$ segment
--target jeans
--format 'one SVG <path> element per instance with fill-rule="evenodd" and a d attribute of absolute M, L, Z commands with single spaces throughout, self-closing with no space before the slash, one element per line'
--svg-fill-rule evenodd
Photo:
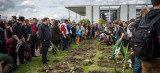
<path fill-rule="evenodd" d="M 67 34 L 66 37 L 67 47 L 70 47 L 71 41 L 70 42 L 71 38 L 70 40 L 70 34 Z"/>
<path fill-rule="evenodd" d="M 42 44 L 42 60 L 43 64 L 47 64 L 47 56 L 46 56 L 49 48 L 50 42 L 48 41 L 43 41 Z"/>
<path fill-rule="evenodd" d="M 139 60 L 136 56 L 135 58 L 135 62 L 133 68 L 133 73 L 141 73 L 142 72 L 142 68 L 140 58 Z"/>
<path fill-rule="evenodd" d="M 63 35 L 62 34 L 62 39 L 63 51 L 67 49 L 67 42 L 66 44 L 67 41 L 66 37 L 65 39 Z"/>
<path fill-rule="evenodd" d="M 76 35 L 71 35 L 71 44 L 73 40 L 75 44 L 76 39 Z"/>
<path fill-rule="evenodd" d="M 120 52 L 122 53 L 123 58 L 125 58 L 125 54 L 123 50 L 123 45 L 121 45 L 122 44 L 122 42 L 119 42 L 119 43 L 118 42 L 114 45 L 114 47 L 113 47 L 113 52 L 111 58 L 114 59 L 115 54 L 114 54 L 117 47 L 117 46 L 120 47 Z M 121 47 L 120 46 L 121 46 Z"/>

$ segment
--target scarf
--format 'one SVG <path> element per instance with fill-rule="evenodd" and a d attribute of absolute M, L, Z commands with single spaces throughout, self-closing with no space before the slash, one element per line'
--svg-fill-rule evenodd
<path fill-rule="evenodd" d="M 33 23 L 32 26 L 32 28 L 34 33 L 36 34 L 36 29 Z M 31 25 L 31 24 L 27 24 L 30 25 Z"/>

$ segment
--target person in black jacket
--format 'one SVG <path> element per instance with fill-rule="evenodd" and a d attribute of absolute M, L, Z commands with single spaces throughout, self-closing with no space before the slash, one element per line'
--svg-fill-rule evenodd
<path fill-rule="evenodd" d="M 36 28 L 37 31 L 38 29 L 38 22 L 37 18 L 33 18 L 33 23 Z M 37 51 L 40 44 L 39 38 L 36 36 L 36 51 Z"/>
<path fill-rule="evenodd" d="M 12 52 L 13 56 L 13 60 L 15 65 L 17 64 L 17 54 L 16 50 L 18 50 L 19 57 L 20 63 L 22 64 L 26 63 L 24 61 L 24 50 L 21 46 L 23 45 L 23 43 L 25 40 L 23 36 L 23 30 L 21 26 L 23 23 L 25 19 L 24 17 L 19 17 L 19 19 L 17 23 L 13 25 L 13 46 L 14 44 L 13 49 L 13 54 Z M 17 47 L 17 44 L 21 45 L 20 46 L 19 50 Z"/>
<path fill-rule="evenodd" d="M 47 55 L 46 57 L 47 53 L 48 50 L 50 45 L 51 35 L 50 30 L 48 26 L 49 22 L 49 18 L 45 17 L 47 18 L 45 18 L 41 21 L 44 22 L 39 26 L 38 31 L 38 35 L 39 33 L 40 40 L 42 44 L 42 60 L 43 64 L 45 64 L 46 65 L 48 60 L 47 59 Z"/>
<path fill-rule="evenodd" d="M 148 10 L 150 9 L 146 8 L 142 8 L 144 9 L 141 9 L 141 14 L 139 18 L 140 19 L 138 19 L 134 22 L 130 23 L 130 26 L 129 24 L 128 28 L 131 32 L 137 28 L 138 28 L 138 26 L 141 20 L 149 11 Z M 132 55 L 131 59 L 133 63 L 134 62 L 133 65 L 134 63 L 133 68 L 133 73 L 141 73 L 142 72 L 142 68 L 140 59 L 139 59 L 133 55 Z M 132 38 L 131 36 L 130 38 Z M 128 31 L 128 30 L 127 29 L 127 31 Z M 130 47 L 130 46 L 129 45 L 129 47 Z M 135 61 L 133 61 L 133 60 L 134 60 Z"/>
<path fill-rule="evenodd" d="M 29 42 L 31 35 L 31 27 L 29 26 L 28 25 L 29 20 L 27 19 L 26 18 L 24 25 L 22 27 L 23 30 L 24 28 L 23 33 L 24 31 L 23 35 L 26 41 L 24 42 Z"/>
<path fill-rule="evenodd" d="M 72 22 L 72 27 L 71 28 L 72 32 L 71 39 L 72 37 L 72 42 L 73 40 L 75 44 L 76 42 L 76 26 L 75 22 Z"/>
<path fill-rule="evenodd" d="M 30 44 L 31 46 L 30 45 L 31 49 L 32 57 L 37 57 L 35 54 L 35 47 L 37 40 L 36 41 L 37 37 L 37 32 L 36 27 L 33 23 L 33 19 L 31 17 L 29 20 L 29 24 L 28 25 L 30 26 L 31 32 Z"/>
<path fill-rule="evenodd" d="M 6 46 L 6 41 L 7 37 L 6 32 L 6 28 L 4 23 L 0 22 L 0 53 L 5 53 L 6 54 L 7 53 Z"/>
<path fill-rule="evenodd" d="M 29 46 L 30 46 L 30 41 L 31 33 L 31 27 L 29 25 L 28 27 L 29 21 L 30 20 L 26 19 L 23 26 L 22 25 L 22 29 L 25 29 L 23 31 L 23 35 L 25 39 L 25 45 L 24 47 L 23 45 L 24 50 L 24 54 L 26 61 L 31 61 L 31 56 L 32 58 L 31 53 L 30 47 L 29 48 L 25 46 Z"/>
<path fill-rule="evenodd" d="M 155 53 L 154 51 L 155 59 L 154 57 L 153 61 L 149 62 L 150 61 L 145 61 L 141 60 L 142 62 L 142 72 L 145 73 L 159 73 L 160 71 L 160 18 L 154 25 L 154 36 L 153 34 L 154 41 L 154 45 L 155 49 L 154 47 Z M 152 6 L 153 4 L 153 9 L 145 15 L 146 24 L 151 22 L 154 18 L 160 14 L 160 0 L 151 0 Z"/>

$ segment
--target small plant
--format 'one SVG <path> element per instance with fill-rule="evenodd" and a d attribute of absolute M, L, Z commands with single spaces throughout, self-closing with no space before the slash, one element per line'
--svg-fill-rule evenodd
<path fill-rule="evenodd" d="M 115 53 L 114 60 L 115 72 L 116 73 L 117 71 L 117 58 L 120 51 L 120 49 L 122 45 L 121 43 L 119 48 L 118 45 L 119 47 L 119 41 L 117 41 L 118 46 L 117 44 L 115 52 L 114 55 Z"/>
<path fill-rule="evenodd" d="M 57 47 L 51 42 L 50 41 L 52 48 L 53 46 L 53 50 L 59 53 L 60 53 Z"/>
<path fill-rule="evenodd" d="M 125 47 L 125 56 L 126 54 L 124 64 L 123 68 L 122 73 L 125 73 L 126 65 L 128 58 L 128 49 L 129 43 L 126 49 Z"/>

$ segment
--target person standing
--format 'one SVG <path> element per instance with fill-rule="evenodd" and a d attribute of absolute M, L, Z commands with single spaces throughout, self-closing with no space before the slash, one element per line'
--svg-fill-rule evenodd
<path fill-rule="evenodd" d="M 40 40 L 42 44 L 42 60 L 43 64 L 45 64 L 46 66 L 47 62 L 47 56 L 46 56 L 50 45 L 51 35 L 50 30 L 48 26 L 48 25 L 50 22 L 49 23 L 49 18 L 45 17 L 47 18 L 45 18 L 41 21 L 44 22 L 39 26 L 38 30 L 39 34 L 38 32 L 40 39 Z"/>
<path fill-rule="evenodd" d="M 65 31 L 66 40 L 67 50 L 68 48 L 69 46 L 70 48 L 69 36 L 69 32 L 67 28 L 67 27 L 69 23 L 69 21 L 67 20 L 64 21 L 66 22 L 61 25 L 64 27 Z"/>
<path fill-rule="evenodd" d="M 40 45 L 40 42 L 38 36 L 37 36 L 36 37 L 36 52 L 37 52 Z M 33 23 L 36 28 L 36 29 L 37 30 L 39 30 L 38 29 L 38 22 L 37 18 L 33 18 Z M 37 34 L 39 33 L 37 32 L 39 31 L 36 31 L 36 36 Z"/>
<path fill-rule="evenodd" d="M 60 37 L 61 38 L 60 41 L 61 42 L 57 45 L 59 45 L 59 49 L 61 49 L 62 43 L 63 42 L 62 37 L 62 33 Z M 60 21 L 61 20 L 57 20 L 58 22 L 58 26 L 60 30 L 61 33 L 61 25 L 62 25 Z"/>
<path fill-rule="evenodd" d="M 31 17 L 29 20 L 29 24 L 28 25 L 30 26 L 31 30 L 31 36 L 30 41 L 31 49 L 32 57 L 36 57 L 35 54 L 35 47 L 37 35 L 37 34 L 36 30 L 37 32 L 36 27 L 33 23 L 33 19 Z"/>
<path fill-rule="evenodd" d="M 129 31 L 130 34 L 131 32 L 130 37 L 131 39 L 132 37 L 132 31 L 136 29 L 137 27 L 138 29 L 138 26 L 143 17 L 149 12 L 149 8 L 142 8 L 140 12 L 141 13 L 139 18 L 134 22 L 133 22 L 128 25 L 127 32 Z M 142 71 L 141 60 L 139 59 L 134 55 L 132 56 L 135 56 L 133 60 L 134 60 L 133 71 L 133 73 L 141 73 Z M 133 51 L 133 53 L 134 53 L 134 52 Z M 132 58 L 131 59 L 132 61 Z"/>
<path fill-rule="evenodd" d="M 67 26 L 68 32 L 69 33 L 68 38 L 68 47 L 72 47 L 70 46 L 71 42 L 71 37 L 72 33 L 71 26 L 73 25 L 70 25 L 70 21 Z"/>
<path fill-rule="evenodd" d="M 30 20 L 26 19 L 23 26 L 22 27 L 23 30 L 24 28 L 23 33 L 24 31 L 23 35 L 27 43 L 28 42 L 29 42 L 31 35 L 31 30 L 30 26 L 28 26 L 29 21 Z"/>
<path fill-rule="evenodd" d="M 58 24 L 60 25 L 61 35 L 62 39 L 63 51 L 66 51 L 67 50 L 66 37 L 66 33 L 65 35 L 66 31 L 65 28 L 63 24 Z"/>
<path fill-rule="evenodd" d="M 8 22 L 6 30 L 7 33 L 7 37 L 6 44 L 7 42 L 6 46 L 7 44 L 8 55 L 12 56 L 13 45 L 13 41 L 12 32 L 13 32 L 12 27 L 12 21 L 11 20 L 9 21 Z"/>
<path fill-rule="evenodd" d="M 94 38 L 95 32 L 94 28 L 94 24 L 91 25 L 92 29 L 91 27 L 92 32 L 91 33 L 91 37 Z"/>
<path fill-rule="evenodd" d="M 154 40 L 154 45 L 151 45 L 155 47 L 152 49 L 151 47 L 152 50 L 154 50 L 153 54 L 151 51 L 150 54 L 151 52 L 154 56 L 153 58 L 152 56 L 152 61 L 147 61 L 141 60 L 142 64 L 142 72 L 145 73 L 159 73 L 160 71 L 160 19 L 158 19 L 154 25 L 153 27 L 154 31 L 153 33 L 152 31 L 153 35 L 151 39 L 150 37 L 150 39 Z M 148 24 L 152 22 L 156 17 L 160 15 L 160 0 L 151 0 L 152 6 L 153 4 L 153 9 L 148 12 L 145 16 L 145 18 L 146 22 L 144 23 Z"/>
<path fill-rule="evenodd" d="M 23 33 L 23 35 L 25 39 L 25 44 L 23 45 L 26 45 L 31 46 L 28 44 L 30 44 L 29 40 L 30 42 L 31 32 L 31 27 L 29 25 L 28 27 L 29 21 L 27 18 L 23 24 L 24 24 L 22 27 L 23 30 L 24 28 Z M 26 61 L 31 61 L 31 49 L 29 48 L 25 49 L 24 49 L 24 53 Z M 23 47 L 25 48 L 25 46 Z"/>
<path fill-rule="evenodd" d="M 0 21 L 0 53 L 2 53 L 6 54 L 7 53 L 6 46 L 6 38 L 7 40 L 6 29 L 5 24 Z"/>
<path fill-rule="evenodd" d="M 72 42 L 73 40 L 75 44 L 76 42 L 75 43 L 76 37 L 76 26 L 75 22 L 72 22 L 72 27 L 71 28 L 72 32 L 71 39 L 72 37 Z"/>
<path fill-rule="evenodd" d="M 21 27 L 25 19 L 25 18 L 21 16 L 21 18 L 20 16 L 17 23 L 13 25 L 13 46 L 14 44 L 13 49 L 14 52 L 12 52 L 13 56 L 13 60 L 15 65 L 17 64 L 17 54 L 16 50 L 18 50 L 18 52 L 19 56 L 20 64 L 24 64 L 25 63 L 24 60 L 24 49 L 22 47 L 23 43 L 25 40 L 23 36 L 23 31 L 22 27 Z M 19 49 L 17 47 L 18 44 L 20 46 Z"/>
<path fill-rule="evenodd" d="M 61 43 L 61 33 L 58 25 L 58 21 L 55 20 L 52 25 L 51 28 L 51 40 L 53 44 L 57 47 L 58 47 L 58 44 Z M 52 50 L 52 53 L 53 55 L 56 54 L 56 50 L 57 51 L 54 47 Z"/>
<path fill-rule="evenodd" d="M 17 23 L 17 17 L 16 16 L 12 16 L 12 23 L 13 25 Z"/>
<path fill-rule="evenodd" d="M 123 58 L 125 58 L 125 54 L 123 50 L 122 42 L 124 37 L 124 31 L 123 27 L 120 26 L 117 21 L 114 21 L 113 23 L 116 28 L 116 37 L 118 40 L 116 43 L 113 48 L 113 52 L 111 57 L 108 58 L 111 60 L 113 60 L 115 55 L 115 51 L 117 46 L 120 47 L 120 51 L 122 54 Z"/>
<path fill-rule="evenodd" d="M 79 25 L 79 28 L 77 34 L 77 45 L 79 45 L 80 37 L 82 36 L 81 25 Z"/>

